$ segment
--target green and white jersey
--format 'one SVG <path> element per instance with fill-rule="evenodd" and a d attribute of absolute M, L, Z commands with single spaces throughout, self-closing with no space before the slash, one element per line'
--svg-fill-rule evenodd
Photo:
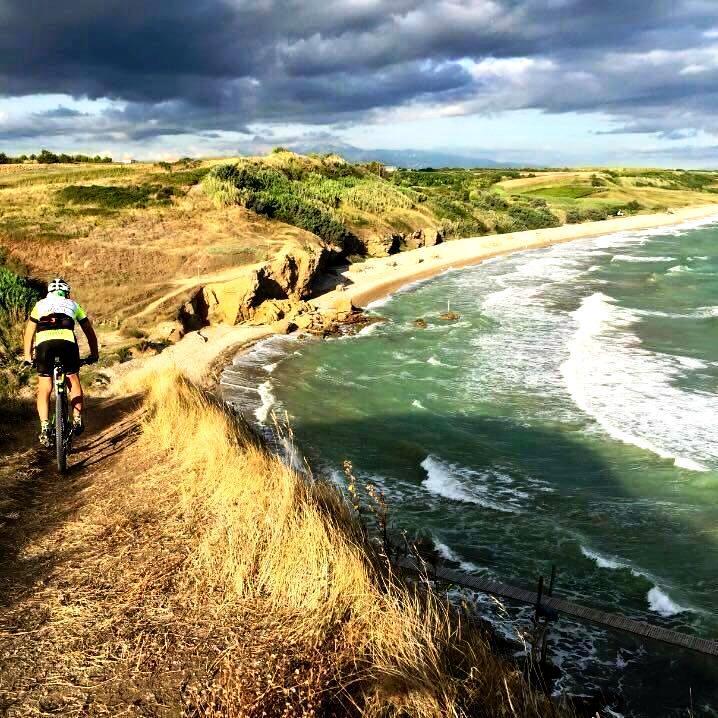
<path fill-rule="evenodd" d="M 39 300 L 31 311 L 29 319 L 37 324 L 35 343 L 37 345 L 45 341 L 56 339 L 76 342 L 74 331 L 75 323 L 87 319 L 87 315 L 80 305 L 73 300 L 57 294 L 49 294 L 46 298 Z"/>

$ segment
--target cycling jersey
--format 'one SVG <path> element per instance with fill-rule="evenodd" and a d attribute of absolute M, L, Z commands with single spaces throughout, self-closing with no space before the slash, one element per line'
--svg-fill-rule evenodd
<path fill-rule="evenodd" d="M 49 294 L 46 298 L 39 300 L 31 312 L 29 319 L 37 324 L 35 346 L 50 340 L 61 340 L 76 343 L 74 331 L 75 322 L 81 322 L 87 318 L 85 311 L 73 300 L 57 294 Z"/>

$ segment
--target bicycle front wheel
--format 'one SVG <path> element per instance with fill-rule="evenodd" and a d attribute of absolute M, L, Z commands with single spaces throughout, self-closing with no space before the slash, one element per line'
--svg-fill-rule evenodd
<path fill-rule="evenodd" d="M 69 428 L 66 424 L 66 396 L 64 391 L 60 392 L 56 392 L 55 411 L 55 438 L 57 467 L 59 472 L 62 473 L 66 472 L 67 461 L 65 441 L 66 433 Z"/>

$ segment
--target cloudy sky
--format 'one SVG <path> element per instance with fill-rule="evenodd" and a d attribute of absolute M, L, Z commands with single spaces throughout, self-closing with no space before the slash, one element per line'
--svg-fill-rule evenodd
<path fill-rule="evenodd" d="M 40 149 L 109 153 L 115 157 L 164 158 L 245 152 L 280 144 L 323 145 L 346 143 L 363 148 L 437 149 L 505 160 L 556 164 L 605 163 L 718 166 L 718 0 L 61 0 L 0 0 L 0 150 L 13 154 Z"/>

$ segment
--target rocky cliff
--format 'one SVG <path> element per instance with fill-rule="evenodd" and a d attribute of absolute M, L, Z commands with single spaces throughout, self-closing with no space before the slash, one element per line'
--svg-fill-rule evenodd
<path fill-rule="evenodd" d="M 180 309 L 179 318 L 185 332 L 219 322 L 232 325 L 253 319 L 261 307 L 267 302 L 273 302 L 263 312 L 271 322 L 271 306 L 282 306 L 288 308 L 299 303 L 310 295 L 312 284 L 317 276 L 325 268 L 332 251 L 322 244 L 300 246 L 293 244 L 283 247 L 274 260 L 257 266 L 249 267 L 242 275 L 230 281 L 208 284 L 200 288 Z"/>
<path fill-rule="evenodd" d="M 230 281 L 208 284 L 202 287 L 181 307 L 178 318 L 184 332 L 195 330 L 211 324 L 221 323 L 233 325 L 243 322 L 255 324 L 270 324 L 287 319 L 291 328 L 318 329 L 327 325 L 305 301 L 311 294 L 313 284 L 325 269 L 336 249 L 318 241 L 317 244 L 286 244 L 273 260 L 248 268 L 242 275 Z M 368 256 L 387 256 L 401 251 L 436 245 L 445 239 L 439 229 L 420 229 L 410 233 L 392 233 L 371 238 L 364 243 Z M 347 307 L 347 315 L 353 310 Z"/>

